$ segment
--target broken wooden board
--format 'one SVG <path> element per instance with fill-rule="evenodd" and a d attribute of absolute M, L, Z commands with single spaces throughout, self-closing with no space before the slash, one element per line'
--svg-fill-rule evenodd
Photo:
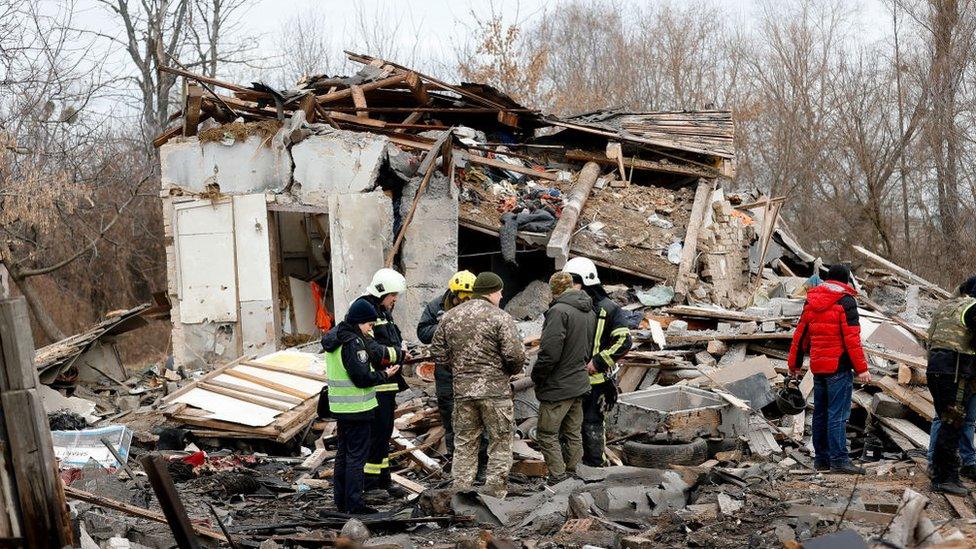
<path fill-rule="evenodd" d="M 967 503 L 967 498 L 947 493 L 942 495 L 944 495 L 949 503 L 960 517 L 960 518 L 969 520 L 976 519 L 976 513 L 975 515 Z"/>
<path fill-rule="evenodd" d="M 904 279 L 928 289 L 938 297 L 945 299 L 951 298 L 951 294 L 939 286 L 924 279 L 908 270 L 903 268 L 892 262 L 860 246 L 851 246 L 858 253 L 873 262 L 889 270 L 893 273 L 900 276 Z"/>
<path fill-rule="evenodd" d="M 163 413 L 175 422 L 207 428 L 197 434 L 212 432 L 228 438 L 265 438 L 283 442 L 291 439 L 315 417 L 319 392 L 325 384 L 321 359 L 311 353 L 281 351 L 256 359 L 246 356 L 218 368 L 164 398 L 163 403 L 170 406 Z"/>
<path fill-rule="evenodd" d="M 849 508 L 845 510 L 843 506 L 830 507 L 813 505 L 798 504 L 794 504 L 789 507 L 785 514 L 792 517 L 814 516 L 823 520 L 836 521 L 842 516 L 847 520 L 862 521 L 883 526 L 887 526 L 894 518 L 893 514 L 861 510 L 857 509 Z"/>
<path fill-rule="evenodd" d="M 928 448 L 930 440 L 929 434 L 925 432 L 906 419 L 895 418 L 879 417 L 878 420 L 883 426 L 888 428 L 902 436 L 908 440 L 914 445 L 919 448 Z"/>
<path fill-rule="evenodd" d="M 928 421 L 932 421 L 936 416 L 934 406 L 931 401 L 931 397 L 927 388 L 915 387 L 908 387 L 899 385 L 896 379 L 887 375 L 875 381 L 875 384 L 883 389 L 887 394 L 903 404 L 907 406 Z"/>

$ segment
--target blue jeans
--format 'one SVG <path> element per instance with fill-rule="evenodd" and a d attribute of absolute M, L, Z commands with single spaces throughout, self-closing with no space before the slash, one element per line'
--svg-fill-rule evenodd
<path fill-rule="evenodd" d="M 814 409 L 812 421 L 812 437 L 815 454 L 815 462 L 819 465 L 828 465 L 832 467 L 840 467 L 850 463 L 846 438 L 846 426 L 850 415 L 853 383 L 853 370 L 838 373 L 814 376 Z"/>
<path fill-rule="evenodd" d="M 959 451 L 962 466 L 976 466 L 976 446 L 974 446 L 974 436 L 976 436 L 976 394 L 968 400 L 966 411 L 966 415 L 962 430 L 962 435 L 959 442 Z M 930 464 L 934 461 L 935 443 L 941 424 L 941 420 L 937 417 L 932 420 L 930 435 L 930 442 L 927 455 Z"/>

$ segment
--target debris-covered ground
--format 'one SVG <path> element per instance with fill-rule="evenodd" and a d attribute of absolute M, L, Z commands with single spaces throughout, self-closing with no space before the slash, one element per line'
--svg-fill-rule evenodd
<path fill-rule="evenodd" d="M 503 500 L 450 489 L 450 467 L 425 348 L 415 344 L 405 371 L 411 388 L 400 394 L 391 458 L 395 483 L 411 495 L 400 499 L 369 495 L 381 514 L 355 521 L 334 511 L 331 492 L 335 423 L 316 417 L 317 396 L 326 381 L 315 335 L 262 331 L 289 338 L 286 350 L 247 354 L 194 369 L 172 360 L 135 373 L 110 361 L 111 336 L 168 307 L 139 306 L 37 354 L 56 451 L 83 545 L 169 547 L 175 540 L 147 478 L 160 458 L 201 541 L 239 547 L 315 546 L 450 547 L 757 547 L 970 546 L 976 538 L 974 501 L 930 493 L 925 467 L 933 405 L 924 383 L 924 328 L 945 291 L 863 248 L 851 252 L 860 287 L 862 335 L 874 381 L 856 389 L 848 436 L 853 455 L 869 472 L 861 477 L 813 471 L 810 437 L 812 375 L 802 379 L 800 413 L 786 413 L 776 400 L 786 372 L 786 355 L 806 292 L 823 273 L 822 262 L 802 249 L 777 214 L 785 199 L 726 189 L 719 178 L 735 167 L 728 113 L 594 113 L 570 119 L 542 116 L 484 85 L 448 85 L 387 61 L 349 54 L 365 68 L 352 78 L 310 78 L 300 89 L 272 92 L 206 80 L 222 93 L 203 93 L 190 73 L 185 117 L 156 140 L 232 147 L 257 135 L 267 143 L 294 145 L 318 135 L 386 136 L 373 178 L 398 204 L 391 228 L 409 225 L 424 180 L 441 177 L 457 196 L 457 226 L 496 241 L 489 253 L 523 280 L 506 307 L 516 317 L 530 354 L 537 345 L 553 259 L 564 253 L 591 257 L 607 274 L 606 290 L 629 314 L 635 347 L 618 365 L 619 402 L 608 418 L 607 468 L 580 468 L 571 479 L 547 487 L 545 465 L 533 439 L 537 404 L 528 375 L 512 378 L 517 428 L 509 496 Z M 312 186 L 289 183 L 287 189 L 262 188 L 260 200 L 301 211 Z M 233 190 L 210 182 L 205 191 L 168 187 L 168 195 L 218 202 Z M 208 360 L 233 352 L 232 342 L 210 336 Z M 548 265 L 518 260 L 515 251 L 546 249 Z M 552 246 L 568 211 L 574 216 L 565 246 Z M 282 300 L 278 312 L 297 328 L 296 302 Z M 574 202 L 587 170 L 595 173 L 579 204 Z M 173 313 L 174 333 L 189 326 Z M 439 213 L 421 208 L 418 223 Z M 451 260 L 464 267 L 456 248 Z"/>

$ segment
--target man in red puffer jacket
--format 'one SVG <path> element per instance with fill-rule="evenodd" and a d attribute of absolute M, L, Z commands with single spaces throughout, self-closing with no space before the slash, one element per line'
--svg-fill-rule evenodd
<path fill-rule="evenodd" d="M 809 353 L 811 370 L 814 375 L 814 411 L 812 421 L 815 467 L 819 471 L 847 474 L 865 474 L 864 469 L 853 465 L 848 454 L 846 442 L 846 426 L 850 415 L 854 372 L 859 382 L 867 383 L 871 380 L 861 342 L 857 305 L 854 297 L 858 294 L 851 285 L 851 272 L 845 265 L 832 265 L 823 283 L 809 290 L 805 305 L 792 341 L 788 362 L 791 376 L 800 377 L 805 354 Z"/>

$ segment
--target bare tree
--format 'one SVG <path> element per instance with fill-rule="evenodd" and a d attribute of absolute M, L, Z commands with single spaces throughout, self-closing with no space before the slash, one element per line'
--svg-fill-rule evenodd
<path fill-rule="evenodd" d="M 111 164 L 119 161 L 103 147 L 102 119 L 88 111 L 91 101 L 96 101 L 104 83 L 100 74 L 83 60 L 92 52 L 92 45 L 71 28 L 72 6 L 50 16 L 35 2 L 0 3 L 0 9 L 19 31 L 16 44 L 0 46 L 0 62 L 4 93 L 0 97 L 0 260 L 16 287 L 24 295 L 42 331 L 53 341 L 64 336 L 31 280 L 63 269 L 81 259 L 96 253 L 101 242 L 117 224 L 126 208 L 136 200 L 140 185 L 129 186 L 129 193 L 119 202 L 94 200 L 107 179 L 126 178 L 137 172 L 112 170 Z"/>

